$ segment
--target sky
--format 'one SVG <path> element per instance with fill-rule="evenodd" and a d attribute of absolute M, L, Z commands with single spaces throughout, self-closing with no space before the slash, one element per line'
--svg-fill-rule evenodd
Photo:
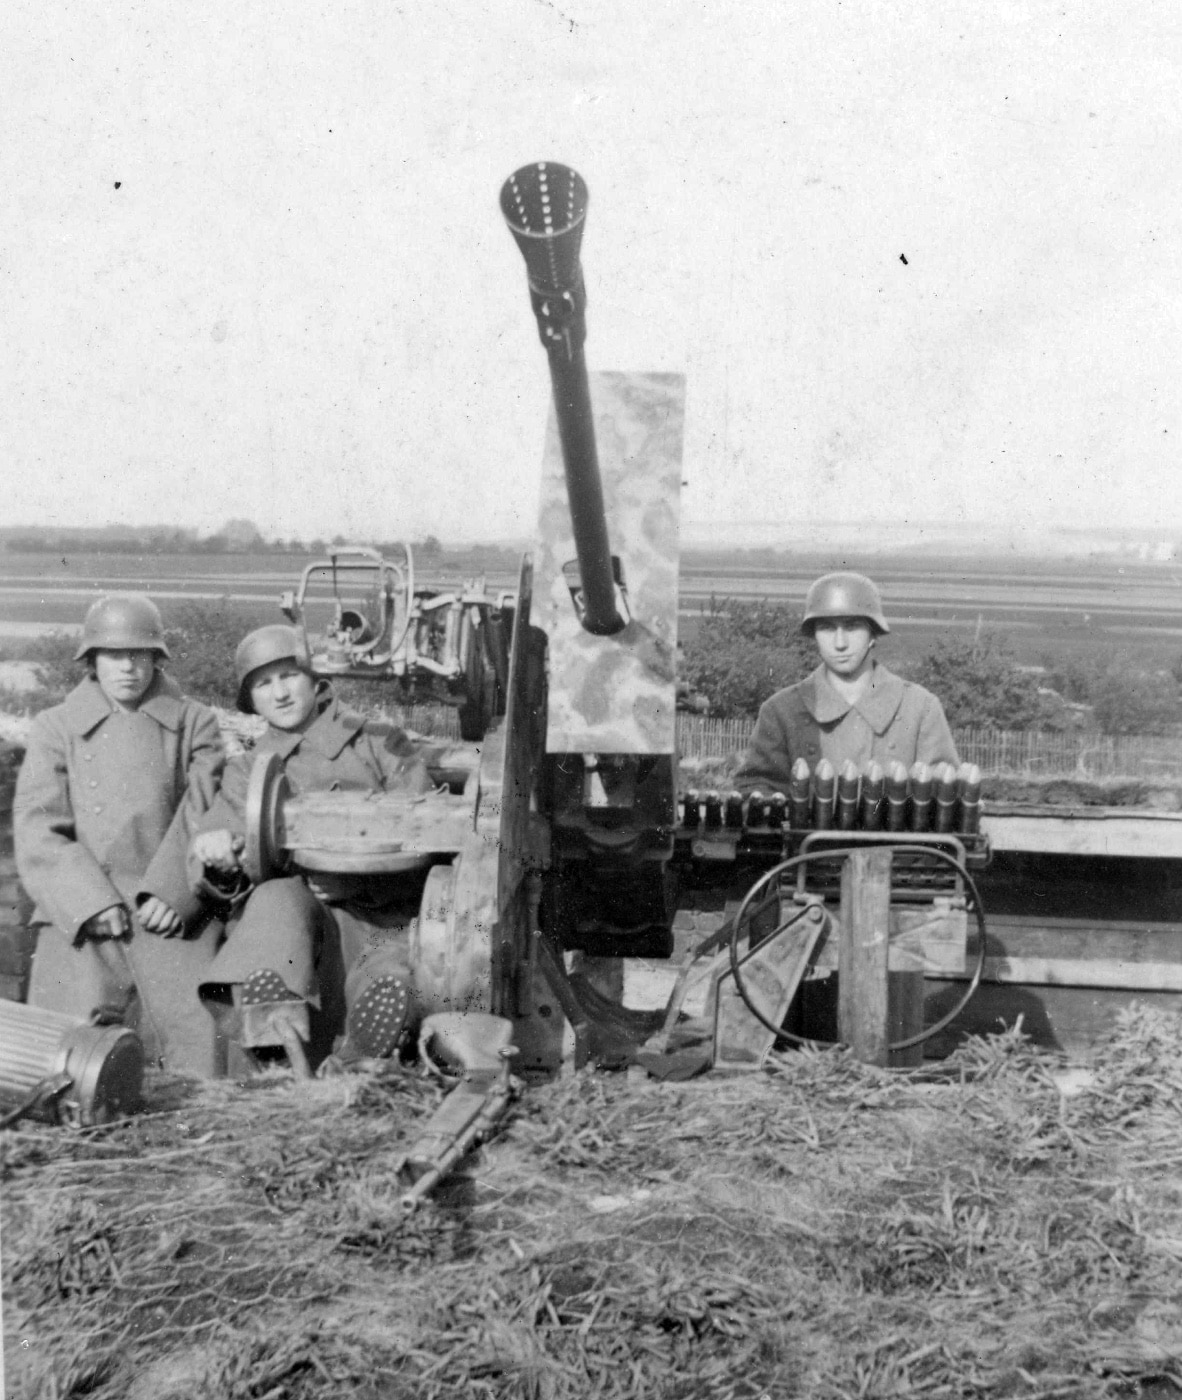
<path fill-rule="evenodd" d="M 523 262 L 498 212 L 498 189 L 513 169 L 539 158 L 573 164 L 591 189 L 583 251 L 591 369 L 673 371 L 687 376 L 682 515 L 690 531 L 754 521 L 824 521 L 1182 529 L 1182 8 L 1173 0 L 858 2 L 835 0 L 334 0 L 60 3 L 10 0 L 0 20 L 6 63 L 0 277 L 0 524 L 177 524 L 211 532 L 230 518 L 250 518 L 269 537 L 524 539 L 533 533 L 550 380 L 528 301 Z"/>

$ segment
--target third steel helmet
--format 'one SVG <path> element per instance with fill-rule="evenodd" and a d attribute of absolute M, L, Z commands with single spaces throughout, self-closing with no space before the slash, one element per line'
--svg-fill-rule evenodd
<path fill-rule="evenodd" d="M 818 579 L 809 587 L 801 629 L 811 635 L 815 621 L 824 618 L 849 617 L 867 618 L 878 635 L 888 633 L 890 629 L 883 613 L 881 598 L 877 586 L 866 576 L 852 572 L 834 572 Z"/>
<path fill-rule="evenodd" d="M 86 613 L 81 639 L 74 660 L 81 660 L 94 650 L 151 650 L 166 658 L 171 656 L 164 640 L 164 630 L 161 615 L 154 603 L 143 594 L 109 594 L 95 602 Z"/>
<path fill-rule="evenodd" d="M 235 652 L 235 672 L 237 684 L 237 706 L 240 711 L 250 714 L 255 712 L 250 696 L 248 681 L 253 672 L 272 662 L 284 659 L 294 660 L 301 668 L 311 672 L 304 638 L 296 628 L 282 624 L 271 624 L 256 629 L 242 639 Z"/>

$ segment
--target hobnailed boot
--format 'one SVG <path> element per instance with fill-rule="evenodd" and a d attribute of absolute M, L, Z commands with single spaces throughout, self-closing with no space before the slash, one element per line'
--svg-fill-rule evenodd
<path fill-rule="evenodd" d="M 284 1049 L 295 1078 L 306 1079 L 311 1077 L 305 1046 L 310 1037 L 308 1003 L 288 989 L 279 974 L 269 969 L 261 969 L 250 973 L 241 985 L 242 1030 L 240 1044 L 245 1051 L 273 1047 Z"/>
<path fill-rule="evenodd" d="M 410 985 L 408 977 L 391 974 L 374 975 L 358 968 L 348 979 L 345 988 L 347 1008 L 344 1039 L 333 1057 L 342 1065 L 364 1058 L 386 1058 L 396 1050 L 405 1028 L 410 1007 Z"/>

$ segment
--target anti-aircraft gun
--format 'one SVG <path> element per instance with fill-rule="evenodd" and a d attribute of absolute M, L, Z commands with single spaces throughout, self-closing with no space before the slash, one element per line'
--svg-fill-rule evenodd
<path fill-rule="evenodd" d="M 564 1064 L 619 1061 L 661 1018 L 628 1011 L 570 965 L 570 952 L 605 958 L 671 953 L 674 910 L 670 869 L 676 820 L 674 657 L 677 613 L 677 500 L 680 481 L 681 378 L 674 375 L 597 375 L 594 399 L 583 356 L 586 299 L 579 255 L 587 202 L 584 180 L 565 166 L 541 161 L 512 174 L 501 192 L 501 210 L 525 259 L 531 302 L 550 367 L 553 399 L 537 551 L 523 559 L 516 594 L 491 597 L 478 582 L 452 592 L 432 592 L 415 584 L 410 550 L 395 562 L 368 550 L 339 551 L 308 568 L 284 610 L 305 635 L 314 673 L 393 682 L 401 699 L 423 697 L 459 705 L 465 740 L 436 757 L 440 790 L 421 799 L 334 792 L 291 795 L 277 763 L 261 759 L 252 774 L 247 806 L 247 866 L 255 880 L 286 870 L 403 872 L 423 885 L 411 946 L 419 1015 L 490 1014 L 511 1022 L 519 1072 L 552 1072 Z M 313 638 L 310 618 L 317 587 L 332 586 L 331 614 L 322 638 Z M 601 472 L 596 417 L 609 436 Z"/>
<path fill-rule="evenodd" d="M 576 171 L 540 161 L 514 172 L 501 191 L 501 210 L 525 261 L 530 300 L 549 367 L 553 396 L 536 551 L 523 560 L 516 596 L 489 599 L 478 585 L 428 597 L 414 586 L 409 551 L 402 569 L 365 552 L 312 565 L 286 610 L 304 626 L 309 578 L 369 570 L 377 618 L 336 601 L 325 643 L 308 651 L 318 674 L 394 679 L 405 696 L 419 687 L 465 708 L 477 743 L 447 758 L 447 789 L 421 800 L 340 793 L 286 795 L 277 762 L 255 768 L 248 807 L 250 869 L 257 879 L 291 865 L 308 870 L 403 871 L 424 883 L 411 949 L 419 1012 L 425 1017 L 492 1015 L 511 1023 L 519 1070 L 542 1073 L 582 1063 L 619 1064 L 668 1050 L 681 1004 L 679 988 L 665 1014 L 622 1006 L 622 958 L 672 954 L 676 876 L 754 887 L 731 922 L 731 969 L 716 968 L 712 1057 L 717 1063 L 758 1063 L 809 965 L 830 958 L 852 918 L 834 908 L 833 869 L 813 824 L 840 828 L 842 858 L 852 843 L 899 849 L 895 873 L 882 876 L 882 850 L 872 879 L 880 917 L 895 892 L 916 907 L 891 916 L 916 947 L 953 944 L 946 961 L 964 952 L 966 833 L 923 835 L 918 794 L 886 792 L 882 820 L 846 839 L 837 791 L 806 775 L 791 812 L 784 794 L 676 794 L 677 503 L 680 483 L 682 383 L 676 375 L 588 375 L 584 359 L 586 296 L 580 260 L 588 190 Z M 907 832 L 897 832 L 886 815 L 892 795 L 908 808 Z M 811 879 L 781 877 L 808 866 Z M 874 976 L 886 989 L 886 961 Z"/>

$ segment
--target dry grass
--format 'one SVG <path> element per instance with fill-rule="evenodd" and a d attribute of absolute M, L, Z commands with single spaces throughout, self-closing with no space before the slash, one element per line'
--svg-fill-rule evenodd
<path fill-rule="evenodd" d="M 150 1400 L 303 1400 L 307 1397 L 806 1397 L 810 1400 L 901 1397 L 1095 1397 L 1137 1394 L 1141 1382 L 1182 1380 L 1182 1023 L 1139 1009 L 1128 1015 L 1081 1092 L 1016 1034 L 968 1043 L 952 1060 L 903 1077 L 858 1065 L 842 1053 L 782 1055 L 765 1074 L 676 1085 L 592 1073 L 532 1090 L 469 1177 L 409 1221 L 399 1216 L 393 1162 L 436 1091 L 400 1070 L 302 1089 L 279 1075 L 251 1089 L 155 1082 L 150 1113 L 114 1130 L 78 1134 L 30 1125 L 6 1136 L 3 1227 L 9 1396 Z"/>

